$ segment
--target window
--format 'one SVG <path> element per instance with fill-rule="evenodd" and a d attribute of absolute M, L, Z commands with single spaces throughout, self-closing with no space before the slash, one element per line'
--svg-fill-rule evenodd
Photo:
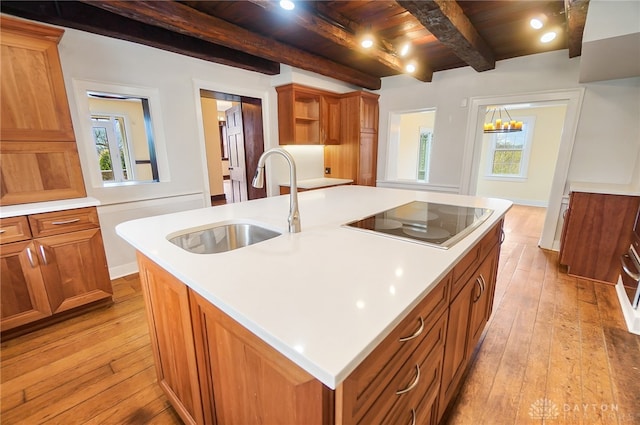
<path fill-rule="evenodd" d="M 485 136 L 490 138 L 490 148 L 487 157 L 487 177 L 499 179 L 523 179 L 527 177 L 528 162 L 534 123 L 533 117 L 519 118 L 517 119 L 523 121 L 523 128 L 522 132 L 495 133 Z"/>
<path fill-rule="evenodd" d="M 126 135 L 125 128 L 125 117 L 121 116 L 98 116 L 94 115 L 92 118 L 92 132 L 98 156 L 98 161 L 103 181 L 123 182 L 124 181 L 135 180 L 135 173 L 133 165 L 131 161 L 130 149 Z"/>
<path fill-rule="evenodd" d="M 417 181 L 428 182 L 431 147 L 431 144 L 433 136 L 433 130 L 422 127 L 420 127 L 419 136 L 418 169 Z"/>
<path fill-rule="evenodd" d="M 434 134 L 435 115 L 436 111 L 432 109 L 406 112 L 392 112 L 390 116 L 390 128 L 387 173 L 387 180 L 427 183 L 429 179 L 431 156 Z"/>
<path fill-rule="evenodd" d="M 91 180 L 94 187 L 106 187 L 165 181 L 168 180 L 168 169 L 162 134 L 162 128 L 159 124 L 160 112 L 157 90 L 144 88 L 129 87 L 74 80 L 79 113 L 87 119 L 81 121 L 81 132 L 86 135 L 86 142 L 82 148 L 91 174 Z M 150 119 L 152 109 L 154 114 L 154 120 Z"/>

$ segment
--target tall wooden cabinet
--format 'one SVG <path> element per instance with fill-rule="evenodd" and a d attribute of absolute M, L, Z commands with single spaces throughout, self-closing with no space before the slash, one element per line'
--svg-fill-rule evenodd
<path fill-rule="evenodd" d="M 378 131 L 378 95 L 361 91 L 344 94 L 341 98 L 342 118 L 342 136 L 340 145 L 325 146 L 325 167 L 331 170 L 325 177 L 345 178 L 354 180 L 354 184 L 372 186 L 376 186 Z"/>
<path fill-rule="evenodd" d="M 640 196 L 634 196 L 581 192 L 571 192 L 569 204 L 565 217 L 561 239 L 559 263 L 567 266 L 569 274 L 598 281 L 616 284 L 620 272 L 620 256 L 628 250 L 631 243 L 631 231 L 640 203 Z"/>
<path fill-rule="evenodd" d="M 57 47 L 58 42 L 63 33 L 61 30 L 1 15 L 0 20 L 1 73 L 0 78 L 0 176 L 2 182 L 0 197 L 0 205 L 10 205 L 82 197 L 86 196 Z"/>

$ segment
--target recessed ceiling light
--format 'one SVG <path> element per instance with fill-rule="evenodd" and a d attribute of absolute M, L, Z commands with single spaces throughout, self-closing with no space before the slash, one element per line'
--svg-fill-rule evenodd
<path fill-rule="evenodd" d="M 293 10 L 295 7 L 295 5 L 293 1 L 289 0 L 281 0 L 279 3 L 282 8 L 286 10 Z"/>
<path fill-rule="evenodd" d="M 373 45 L 374 44 L 373 39 L 371 35 L 365 35 L 361 41 L 361 46 L 364 48 L 371 48 Z"/>
<path fill-rule="evenodd" d="M 544 34 L 540 39 L 541 42 L 544 43 L 548 43 L 552 41 L 556 38 L 556 32 L 552 31 Z"/>
<path fill-rule="evenodd" d="M 405 42 L 402 46 L 400 50 L 400 56 L 402 57 L 406 56 L 409 52 L 411 48 L 411 43 L 409 42 Z"/>
<path fill-rule="evenodd" d="M 543 23 L 540 19 L 536 18 L 534 18 L 530 20 L 530 26 L 535 29 L 540 29 L 543 27 Z"/>
<path fill-rule="evenodd" d="M 410 63 L 406 65 L 405 69 L 408 73 L 412 73 L 415 72 L 416 68 L 415 64 L 414 63 Z"/>

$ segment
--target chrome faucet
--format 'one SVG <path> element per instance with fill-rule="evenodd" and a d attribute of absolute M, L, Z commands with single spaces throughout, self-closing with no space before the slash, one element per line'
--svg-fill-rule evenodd
<path fill-rule="evenodd" d="M 268 156 L 272 154 L 280 154 L 286 159 L 289 165 L 290 175 L 290 207 L 288 219 L 289 231 L 291 233 L 297 233 L 301 231 L 300 216 L 298 205 L 296 170 L 295 162 L 293 156 L 288 152 L 282 148 L 273 148 L 266 151 L 260 156 L 255 175 L 252 182 L 253 187 L 258 188 L 262 188 L 264 185 L 264 175 L 265 161 Z"/>

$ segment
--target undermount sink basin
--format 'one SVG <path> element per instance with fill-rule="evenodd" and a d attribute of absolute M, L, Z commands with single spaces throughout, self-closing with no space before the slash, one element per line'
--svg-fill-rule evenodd
<path fill-rule="evenodd" d="M 228 223 L 213 225 L 212 227 L 195 229 L 176 236 L 169 236 L 168 241 L 191 253 L 204 254 L 218 253 L 225 252 L 255 244 L 275 237 L 281 235 L 281 233 L 250 223 Z"/>

